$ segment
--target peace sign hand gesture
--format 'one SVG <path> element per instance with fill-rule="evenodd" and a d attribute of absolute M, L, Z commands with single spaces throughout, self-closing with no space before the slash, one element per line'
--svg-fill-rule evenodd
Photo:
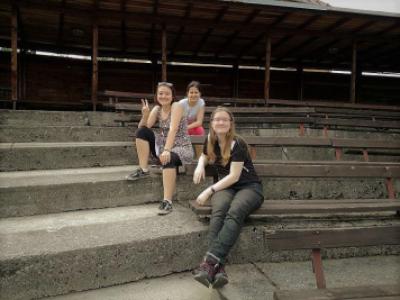
<path fill-rule="evenodd" d="M 141 99 L 142 104 L 142 108 L 141 110 L 142 112 L 142 116 L 146 119 L 148 118 L 150 111 L 149 105 L 147 99 Z"/>

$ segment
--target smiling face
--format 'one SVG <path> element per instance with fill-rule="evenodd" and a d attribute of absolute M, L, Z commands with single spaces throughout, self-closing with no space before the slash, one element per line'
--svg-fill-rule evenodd
<path fill-rule="evenodd" d="M 219 111 L 214 114 L 211 125 L 213 130 L 217 135 L 226 134 L 230 131 L 231 127 L 231 119 L 229 114 L 225 111 Z"/>
<path fill-rule="evenodd" d="M 160 105 L 163 106 L 167 105 L 171 105 L 173 98 L 172 89 L 169 87 L 165 85 L 160 85 L 157 90 L 157 99 Z"/>
<path fill-rule="evenodd" d="M 187 97 L 190 103 L 195 103 L 199 100 L 201 95 L 200 92 L 197 87 L 192 87 L 188 90 Z"/>

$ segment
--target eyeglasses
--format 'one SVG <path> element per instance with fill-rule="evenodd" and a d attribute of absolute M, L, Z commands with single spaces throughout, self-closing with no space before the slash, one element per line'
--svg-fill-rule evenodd
<path fill-rule="evenodd" d="M 210 121 L 217 122 L 221 122 L 226 123 L 231 121 L 231 119 L 227 118 L 214 118 Z"/>
<path fill-rule="evenodd" d="M 158 86 L 164 86 L 173 87 L 173 84 L 169 82 L 158 82 Z"/>

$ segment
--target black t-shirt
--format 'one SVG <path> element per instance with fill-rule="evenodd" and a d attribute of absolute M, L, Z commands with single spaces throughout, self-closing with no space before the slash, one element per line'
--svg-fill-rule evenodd
<path fill-rule="evenodd" d="M 220 179 L 226 176 L 230 173 L 231 162 L 244 162 L 243 168 L 239 179 L 236 183 L 231 186 L 231 188 L 242 188 L 248 184 L 255 183 L 261 183 L 259 178 L 255 171 L 248 149 L 247 145 L 244 140 L 238 137 L 234 137 L 234 144 L 231 148 L 231 153 L 230 158 L 228 162 L 225 166 L 222 165 L 222 161 L 221 150 L 217 141 L 215 142 L 214 150 L 216 155 L 216 159 L 214 165 L 218 173 L 219 180 Z M 207 149 L 208 137 L 207 137 L 204 144 L 203 151 L 204 154 L 207 155 Z"/>

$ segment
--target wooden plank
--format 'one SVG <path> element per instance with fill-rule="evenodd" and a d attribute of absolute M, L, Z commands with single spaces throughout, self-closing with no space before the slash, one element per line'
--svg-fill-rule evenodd
<path fill-rule="evenodd" d="M 368 139 L 360 140 L 355 139 L 337 138 L 332 138 L 331 140 L 333 148 L 334 147 L 355 148 L 370 148 L 391 149 L 399 149 L 400 147 L 400 141 L 395 141 L 391 142 L 382 140 L 366 140 Z"/>
<path fill-rule="evenodd" d="M 380 162 L 370 162 L 326 161 L 255 161 L 254 167 L 258 175 L 268 177 L 289 177 L 314 178 L 318 177 L 327 178 L 384 178 L 396 178 L 400 177 L 400 163 Z M 192 175 L 197 165 L 195 163 L 186 165 L 186 174 Z M 214 176 L 216 172 L 215 166 L 206 166 L 206 176 Z"/>
<path fill-rule="evenodd" d="M 94 21 L 92 31 L 92 84 L 91 99 L 92 103 L 93 111 L 96 111 L 97 104 L 98 80 L 98 26 L 96 22 L 97 21 Z"/>
<path fill-rule="evenodd" d="M 265 49 L 266 47 L 265 60 L 265 69 L 264 88 L 264 93 L 265 103 L 268 107 L 268 101 L 270 97 L 270 76 L 271 56 L 271 38 L 268 34 L 266 37 L 266 42 Z"/>
<path fill-rule="evenodd" d="M 161 80 L 163 81 L 167 81 L 167 36 L 165 23 L 162 28 L 162 39 L 161 43 L 162 49 L 161 48 L 162 54 L 162 76 Z"/>
<path fill-rule="evenodd" d="M 366 299 L 379 299 L 386 300 L 399 299 L 400 293 L 400 287 L 397 285 L 372 285 L 367 286 L 345 287 L 339 288 L 317 289 L 280 290 L 274 291 L 274 299 L 277 300 L 318 300 L 322 299 L 329 300 L 359 299 L 357 300 Z"/>
<path fill-rule="evenodd" d="M 245 113 L 250 114 L 263 114 L 267 113 L 280 114 L 306 114 L 315 113 L 315 109 L 311 107 L 230 107 L 229 109 L 232 113 L 237 114 L 241 114 Z M 205 110 L 207 114 L 212 112 L 217 108 L 214 106 L 206 106 Z M 208 97 L 204 100 L 207 102 Z"/>
<path fill-rule="evenodd" d="M 300 165 L 286 165 L 283 169 L 282 164 L 276 163 L 271 163 L 269 164 L 255 164 L 255 169 L 258 175 L 262 176 L 275 177 L 330 177 L 328 178 L 337 177 L 349 178 L 354 177 L 363 177 L 367 178 L 376 177 L 380 178 L 391 177 L 400 177 L 400 164 L 394 165 L 386 165 L 382 164 L 381 166 L 361 165 L 347 164 L 349 165 L 330 165 L 326 164 L 316 165 L 308 165 L 304 164 Z"/>
<path fill-rule="evenodd" d="M 11 24 L 11 99 L 13 102 L 13 108 L 15 111 L 16 107 L 16 102 L 18 98 L 18 57 L 17 51 L 18 33 L 17 8 L 14 5 L 12 9 Z"/>
<path fill-rule="evenodd" d="M 352 46 L 352 69 L 351 73 L 350 96 L 350 102 L 354 104 L 356 101 L 356 90 L 357 70 L 357 45 L 356 41 L 353 41 Z"/>
<path fill-rule="evenodd" d="M 358 247 L 365 246 L 388 245 L 400 245 L 400 226 L 384 226 L 380 227 L 350 228 L 327 229 L 309 230 L 279 230 L 266 234 L 268 248 L 274 251 L 300 249 L 328 248 L 337 247 Z"/>
<path fill-rule="evenodd" d="M 277 215 L 288 215 L 311 214 L 320 214 L 351 213 L 374 212 L 381 212 L 400 211 L 400 201 L 388 199 L 332 199 L 326 199 L 322 200 L 265 200 L 262 206 L 251 214 L 253 216 L 265 216 L 265 217 Z M 196 214 L 204 216 L 211 214 L 211 207 L 207 205 L 203 206 L 198 205 L 196 201 L 192 200 L 190 203 L 191 208 Z"/>

